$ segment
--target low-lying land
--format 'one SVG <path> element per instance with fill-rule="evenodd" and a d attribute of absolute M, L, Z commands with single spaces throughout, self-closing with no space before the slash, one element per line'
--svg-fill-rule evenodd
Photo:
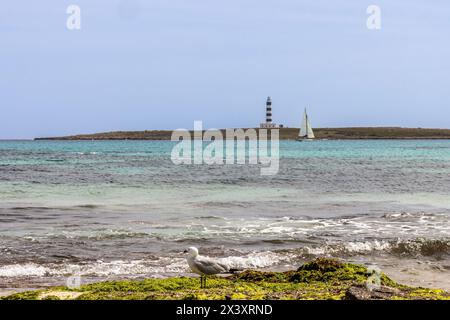
<path fill-rule="evenodd" d="M 355 127 L 353 128 L 320 128 L 314 129 L 315 134 L 317 139 L 328 139 L 332 140 L 341 139 L 450 139 L 450 129 L 433 129 L 411 128 L 389 127 Z M 172 131 L 166 130 L 147 130 L 145 131 L 123 131 L 87 134 L 59 137 L 36 138 L 36 140 L 171 140 Z M 294 140 L 298 138 L 299 128 L 280 128 L 280 139 L 285 140 Z M 225 137 L 225 129 L 221 129 L 222 133 Z"/>
<path fill-rule="evenodd" d="M 73 300 L 125 300 L 193 300 L 209 299 L 232 300 L 244 299 L 263 300 L 317 299 L 358 300 L 381 299 L 432 300 L 450 300 L 450 294 L 442 290 L 436 289 L 428 289 L 405 286 L 397 283 L 384 274 L 376 274 L 364 266 L 340 262 L 336 260 L 321 258 L 305 264 L 296 270 L 284 272 L 275 272 L 245 271 L 226 278 L 220 277 L 209 277 L 206 288 L 202 289 L 198 278 L 180 277 L 164 279 L 150 279 L 139 281 L 117 281 L 88 284 L 76 289 L 70 289 L 66 287 L 56 287 L 43 290 L 23 292 L 4 297 L 3 300 Z"/>

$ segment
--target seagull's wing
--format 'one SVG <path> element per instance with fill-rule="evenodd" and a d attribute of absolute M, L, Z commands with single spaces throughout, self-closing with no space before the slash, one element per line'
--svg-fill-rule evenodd
<path fill-rule="evenodd" d="M 198 270 L 207 275 L 210 275 L 229 272 L 229 268 L 226 264 L 212 260 L 213 259 L 202 258 L 198 257 L 200 258 L 195 259 L 195 263 Z"/>

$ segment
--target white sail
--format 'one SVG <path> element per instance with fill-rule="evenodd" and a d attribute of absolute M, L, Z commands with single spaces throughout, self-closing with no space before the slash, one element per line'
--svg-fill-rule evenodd
<path fill-rule="evenodd" d="M 310 121 L 309 121 L 306 109 L 305 110 L 301 126 L 299 134 L 299 137 L 302 138 L 314 139 L 315 137 L 314 133 L 311 126 Z"/>
<path fill-rule="evenodd" d="M 307 119 L 307 129 L 308 127 L 307 134 L 307 138 L 310 139 L 314 139 L 315 137 L 313 130 L 309 121 L 309 119 Z"/>
<path fill-rule="evenodd" d="M 300 129 L 299 136 L 300 137 L 307 137 L 307 132 L 308 120 L 306 110 L 306 108 L 304 114 Z"/>

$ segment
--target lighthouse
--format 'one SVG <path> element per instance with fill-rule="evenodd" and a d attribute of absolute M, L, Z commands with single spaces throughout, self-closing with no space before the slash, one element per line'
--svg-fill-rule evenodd
<path fill-rule="evenodd" d="M 272 122 L 272 102 L 270 97 L 268 97 L 266 103 L 266 124 L 271 124 Z"/>
<path fill-rule="evenodd" d="M 260 124 L 260 128 L 277 128 L 277 126 L 276 124 L 272 122 L 272 102 L 271 97 L 268 97 L 266 103 L 266 120 L 265 122 Z"/>

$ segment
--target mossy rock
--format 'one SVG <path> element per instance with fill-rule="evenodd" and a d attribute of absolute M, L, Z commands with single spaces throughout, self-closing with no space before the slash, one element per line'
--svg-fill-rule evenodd
<path fill-rule="evenodd" d="M 246 270 L 241 273 L 234 275 L 229 278 L 231 280 L 238 280 L 250 282 L 269 282 L 273 283 L 286 282 L 288 281 L 289 272 L 266 272 L 251 270 Z"/>
<path fill-rule="evenodd" d="M 305 264 L 304 264 L 297 269 L 298 272 L 306 270 L 307 271 L 333 272 L 340 269 L 344 269 L 345 268 L 345 264 L 335 259 L 323 258 L 318 258 L 314 260 Z"/>
<path fill-rule="evenodd" d="M 14 294 L 4 297 L 0 298 L 3 300 L 34 300 L 38 299 L 39 295 L 41 291 L 24 291 L 26 292 L 22 292 Z"/>
<path fill-rule="evenodd" d="M 360 283 L 366 281 L 370 274 L 365 266 L 357 265 L 346 263 L 342 263 L 336 260 L 330 259 L 320 258 L 305 264 L 298 268 L 296 272 L 288 279 L 293 282 L 305 282 L 320 281 L 324 282 L 337 281 L 355 281 Z"/>

